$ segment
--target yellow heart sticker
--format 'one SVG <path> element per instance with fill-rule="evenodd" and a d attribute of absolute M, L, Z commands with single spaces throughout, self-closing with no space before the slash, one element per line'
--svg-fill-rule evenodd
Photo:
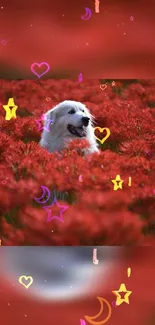
<path fill-rule="evenodd" d="M 29 287 L 33 282 L 33 278 L 31 276 L 27 276 L 23 275 L 19 278 L 19 283 L 21 283 L 27 290 Z M 27 285 L 22 282 L 22 278 L 23 278 L 27 281 L 29 278 L 29 283 Z"/>
<path fill-rule="evenodd" d="M 102 144 L 105 142 L 110 135 L 110 129 L 109 128 L 105 128 L 95 127 L 94 130 L 94 135 L 97 140 Z M 102 131 L 106 130 L 107 134 L 104 138 L 100 139 L 95 136 L 95 131 L 97 128 L 100 132 L 104 132 Z"/>
<path fill-rule="evenodd" d="M 100 89 L 103 90 L 104 90 L 108 87 L 107 86 L 106 84 L 102 84 L 101 86 L 100 84 Z"/>

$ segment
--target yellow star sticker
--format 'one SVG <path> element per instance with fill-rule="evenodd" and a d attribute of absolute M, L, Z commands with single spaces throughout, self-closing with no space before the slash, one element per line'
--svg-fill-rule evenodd
<path fill-rule="evenodd" d="M 111 292 L 115 294 L 117 298 L 116 301 L 116 305 L 118 306 L 124 302 L 127 302 L 125 303 L 129 304 L 129 297 L 132 292 L 132 291 L 127 290 L 125 285 L 123 282 L 120 286 L 119 290 L 117 291 L 113 291 Z M 121 294 L 120 296 L 119 292 L 126 292 L 123 299 L 122 297 L 121 299 Z"/>
<path fill-rule="evenodd" d="M 114 189 L 112 190 L 116 190 L 115 191 L 120 188 L 121 190 L 122 188 L 122 183 L 125 181 L 121 180 L 120 175 L 118 175 L 117 174 L 116 179 L 112 180 L 112 182 L 114 185 Z M 119 184 L 116 183 L 119 182 Z"/>
<path fill-rule="evenodd" d="M 14 100 L 13 98 L 9 98 L 8 103 L 7 105 L 3 105 L 4 110 L 5 108 L 6 114 L 5 119 L 8 120 L 9 120 L 13 117 L 16 118 L 16 111 L 18 107 L 18 106 L 15 105 Z M 12 108 L 12 112 L 10 108 L 10 106 Z"/>

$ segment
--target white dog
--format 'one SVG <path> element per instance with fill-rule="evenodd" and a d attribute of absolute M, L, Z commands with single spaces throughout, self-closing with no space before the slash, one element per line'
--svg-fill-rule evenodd
<path fill-rule="evenodd" d="M 90 146 L 86 152 L 88 153 L 99 152 L 94 134 L 93 128 L 92 124 L 93 118 L 86 106 L 80 102 L 69 100 L 65 100 L 57 105 L 53 108 L 48 111 L 44 116 L 44 125 L 46 126 L 49 119 L 53 120 L 50 126 L 50 133 L 45 128 L 43 131 L 40 143 L 42 147 L 46 148 L 49 152 L 53 152 L 60 151 L 66 147 L 67 143 L 76 138 L 85 138 L 89 141 Z"/>

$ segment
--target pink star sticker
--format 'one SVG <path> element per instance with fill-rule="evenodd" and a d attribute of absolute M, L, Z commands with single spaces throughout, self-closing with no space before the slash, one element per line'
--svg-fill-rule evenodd
<path fill-rule="evenodd" d="M 42 114 L 41 118 L 37 120 L 35 120 L 38 125 L 39 126 L 38 131 L 45 130 L 48 132 L 50 132 L 50 128 L 49 130 L 50 124 L 54 121 L 51 119 L 46 119 L 47 123 L 46 126 L 42 126 L 41 121 L 44 121 L 44 114 Z"/>
<path fill-rule="evenodd" d="M 67 206 L 60 206 L 57 201 L 56 197 L 54 197 L 52 204 L 48 206 L 43 207 L 43 209 L 47 211 L 48 215 L 47 222 L 51 221 L 52 219 L 56 219 L 62 222 L 63 224 L 64 222 L 62 213 L 69 207 Z M 55 202 L 57 206 L 58 207 L 63 209 L 60 210 L 60 214 L 59 218 L 58 216 L 51 216 L 51 209 L 49 208 L 52 208 L 54 204 Z"/>

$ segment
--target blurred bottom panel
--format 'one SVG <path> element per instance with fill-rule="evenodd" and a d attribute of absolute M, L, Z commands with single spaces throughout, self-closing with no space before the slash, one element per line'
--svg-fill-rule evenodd
<path fill-rule="evenodd" d="M 28 324 L 47 325 L 59 325 L 63 324 L 72 325 L 83 325 L 88 324 L 101 325 L 107 323 L 110 325 L 154 325 L 155 323 L 155 258 L 154 249 L 150 247 L 136 248 L 106 247 L 0 247 L 0 254 L 1 261 L 0 270 L 0 298 L 1 324 L 14 325 Z M 94 261 L 96 256 L 98 263 Z"/>

